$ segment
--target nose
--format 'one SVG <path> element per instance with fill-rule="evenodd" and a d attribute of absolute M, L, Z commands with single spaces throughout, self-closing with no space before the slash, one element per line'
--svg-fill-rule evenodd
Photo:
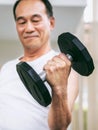
<path fill-rule="evenodd" d="M 30 21 L 28 21 L 26 25 L 25 31 L 26 33 L 30 33 L 34 31 L 35 29 L 33 23 Z"/>

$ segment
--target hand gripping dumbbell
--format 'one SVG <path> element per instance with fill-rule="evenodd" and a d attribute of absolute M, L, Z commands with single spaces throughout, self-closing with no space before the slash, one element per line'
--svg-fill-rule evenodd
<path fill-rule="evenodd" d="M 77 37 L 72 34 L 68 32 L 61 34 L 58 38 L 58 44 L 61 52 L 65 54 L 72 63 L 72 68 L 81 75 L 84 76 L 88 76 L 92 73 L 94 69 L 94 65 L 93 60 L 89 53 L 87 49 L 81 42 Z M 21 62 L 16 65 L 17 71 L 20 77 L 20 78 L 24 84 L 27 89 L 31 94 L 36 101 L 43 106 L 48 106 L 51 102 L 51 97 L 49 92 L 47 88 L 44 83 L 45 79 L 45 75 L 43 79 L 40 78 L 40 77 L 31 66 L 30 66 L 25 62 Z"/>

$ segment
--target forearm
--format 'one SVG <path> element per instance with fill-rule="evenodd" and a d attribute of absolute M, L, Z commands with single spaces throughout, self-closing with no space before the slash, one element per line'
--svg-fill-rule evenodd
<path fill-rule="evenodd" d="M 49 122 L 50 130 L 66 130 L 71 121 L 71 112 L 72 112 L 75 100 L 78 94 L 79 89 L 78 74 L 74 71 L 72 70 L 70 75 L 69 78 L 68 83 L 66 87 L 61 87 L 64 89 L 59 89 L 63 91 L 59 91 L 58 92 L 54 90 L 53 92 L 52 90 L 52 102 L 51 107 L 49 113 Z M 62 94 L 60 93 L 62 92 Z"/>
<path fill-rule="evenodd" d="M 74 84 L 69 84 L 68 80 L 69 75 L 70 73 L 71 67 L 71 63 L 68 59 L 64 54 L 59 54 L 61 55 L 56 56 L 51 60 L 44 66 L 44 70 L 46 71 L 46 78 L 52 90 L 52 101 L 50 109 L 48 118 L 48 122 L 50 130 L 66 130 L 71 121 L 71 111 L 73 103 L 75 99 L 75 92 L 72 97 L 70 94 L 74 93 L 70 90 L 72 89 L 68 89 L 69 86 L 73 88 Z M 69 81 L 71 82 L 71 80 L 73 80 L 71 77 Z"/>
<path fill-rule="evenodd" d="M 68 126 L 71 121 L 71 113 L 69 109 L 68 103 L 66 90 L 61 91 L 63 92 L 60 91 L 59 93 L 59 91 L 56 93 L 53 92 L 52 95 L 52 102 L 51 107 L 49 113 L 48 123 L 49 123 L 50 130 L 66 130 Z"/>

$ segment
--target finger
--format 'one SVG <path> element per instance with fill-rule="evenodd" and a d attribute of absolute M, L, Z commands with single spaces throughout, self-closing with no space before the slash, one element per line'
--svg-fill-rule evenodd
<path fill-rule="evenodd" d="M 66 62 L 61 59 L 60 57 L 56 56 L 52 58 L 52 59 L 47 62 L 47 66 L 55 67 L 55 69 L 65 67 L 66 66 Z"/>
<path fill-rule="evenodd" d="M 65 65 L 67 63 L 58 55 L 54 57 L 53 56 L 52 61 L 55 61 L 53 62 L 59 65 L 63 65 L 61 64 Z"/>
<path fill-rule="evenodd" d="M 64 61 L 70 66 L 71 64 L 71 62 L 68 58 L 64 53 L 61 53 L 57 56 L 59 57 Z"/>

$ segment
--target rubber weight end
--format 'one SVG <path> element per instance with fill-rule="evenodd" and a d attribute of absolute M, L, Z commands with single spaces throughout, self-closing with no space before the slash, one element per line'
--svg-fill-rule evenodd
<path fill-rule="evenodd" d="M 72 62 L 72 68 L 76 71 L 81 75 L 84 76 L 88 76 L 92 73 L 94 69 L 94 65 L 93 60 L 89 53 L 87 49 L 81 42 L 77 37 L 72 34 L 68 32 L 61 34 L 58 38 L 58 44 L 60 49 L 62 53 L 71 55 L 73 59 Z"/>
<path fill-rule="evenodd" d="M 40 77 L 30 65 L 25 62 L 21 62 L 17 64 L 16 67 L 18 73 L 21 80 L 27 89 L 36 101 L 41 105 L 46 107 L 47 106 L 51 103 L 51 97 L 49 92 L 47 88 L 43 82 Z"/>

